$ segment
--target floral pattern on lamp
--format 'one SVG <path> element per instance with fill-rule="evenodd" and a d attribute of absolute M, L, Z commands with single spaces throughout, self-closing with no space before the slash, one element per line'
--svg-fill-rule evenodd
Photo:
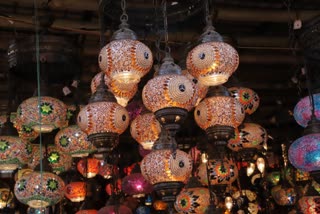
<path fill-rule="evenodd" d="M 304 196 L 300 199 L 299 199 L 298 203 L 300 211 L 304 214 L 311 214 L 320 213 L 320 196 Z"/>

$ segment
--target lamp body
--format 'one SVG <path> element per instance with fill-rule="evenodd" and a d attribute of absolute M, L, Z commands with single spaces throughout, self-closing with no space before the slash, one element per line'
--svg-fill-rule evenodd
<path fill-rule="evenodd" d="M 77 168 L 80 173 L 85 177 L 90 178 L 95 177 L 99 172 L 99 166 L 100 164 L 98 159 L 92 158 L 87 158 L 85 159 L 81 159 L 77 164 Z"/>
<path fill-rule="evenodd" d="M 14 127 L 17 129 L 19 137 L 23 140 L 26 141 L 30 142 L 36 139 L 39 135 L 39 133 L 34 130 L 33 129 L 31 126 L 20 124 L 22 123 L 18 123 L 19 120 L 16 120 L 14 124 Z"/>
<path fill-rule="evenodd" d="M 300 100 L 296 105 L 294 109 L 294 117 L 296 121 L 300 126 L 305 127 L 307 126 L 309 121 L 311 120 L 311 116 L 312 114 L 309 96 L 307 96 Z M 314 103 L 314 107 L 315 115 L 318 120 L 320 120 L 320 93 L 316 94 L 313 94 Z"/>
<path fill-rule="evenodd" d="M 226 126 L 236 128 L 241 124 L 244 119 L 245 114 L 243 108 L 238 101 L 234 98 L 226 96 L 211 96 L 213 97 L 206 98 L 195 108 L 194 115 L 195 120 L 199 127 L 206 131 L 209 127 L 218 126 Z"/>
<path fill-rule="evenodd" d="M 154 143 L 158 138 L 161 131 L 161 127 L 160 124 L 155 117 L 153 113 L 144 113 L 146 114 L 139 115 L 131 122 L 130 129 L 131 136 L 141 145 L 142 145 L 143 149 L 151 150 Z"/>
<path fill-rule="evenodd" d="M 197 100 L 195 106 L 197 106 L 200 102 L 206 95 L 208 91 L 208 86 L 204 85 L 201 83 L 186 70 L 182 70 L 182 74 L 184 75 L 194 83 L 196 87 L 197 94 L 196 97 L 197 95 Z"/>
<path fill-rule="evenodd" d="M 70 183 L 66 185 L 65 192 L 65 197 L 69 199 L 72 202 L 80 202 L 84 200 L 86 195 L 86 183 L 82 181 L 77 181 L 79 182 L 70 182 Z"/>
<path fill-rule="evenodd" d="M 259 106 L 260 100 L 260 99 L 257 93 L 251 89 L 250 88 L 240 87 L 232 87 L 228 89 L 232 97 L 236 98 L 240 103 L 243 107 L 245 112 L 250 115 L 256 111 Z"/>
<path fill-rule="evenodd" d="M 54 172 L 58 174 L 69 169 L 71 167 L 72 159 L 70 155 L 64 153 L 52 145 L 49 145 L 47 149 L 47 159 L 53 171 Z M 30 161 L 28 164 L 29 168 L 34 169 L 39 164 L 41 159 L 40 152 L 40 145 L 36 144 L 32 145 L 32 158 L 31 156 Z M 45 152 L 45 148 L 43 146 L 42 151 L 44 157 Z"/>
<path fill-rule="evenodd" d="M 188 54 L 186 63 L 187 69 L 191 75 L 198 79 L 203 85 L 212 86 L 220 85 L 228 81 L 228 79 L 233 73 L 237 69 L 239 62 L 239 57 L 237 51 L 233 47 L 226 43 L 222 42 L 206 42 L 201 44 L 200 44 L 191 50 Z"/>
<path fill-rule="evenodd" d="M 243 123 L 243 127 L 237 129 L 239 129 L 239 135 L 236 134 L 235 136 L 236 137 L 228 141 L 228 147 L 234 151 L 237 151 L 245 149 L 255 149 L 259 150 L 263 149 L 263 147 L 267 142 L 267 138 L 268 136 L 266 131 L 263 127 L 258 124 L 252 123 Z"/>
<path fill-rule="evenodd" d="M 136 93 L 138 89 L 138 85 L 134 83 L 120 82 L 110 79 L 106 74 L 104 77 L 104 82 L 115 97 L 117 101 L 117 103 L 125 107 L 127 104 L 129 100 L 131 100 Z M 92 80 L 91 83 L 91 92 L 92 94 L 96 92 L 97 88 L 101 82 L 101 77 L 102 79 L 103 72 L 99 72 L 101 73 L 96 74 Z"/>
<path fill-rule="evenodd" d="M 129 83 L 138 83 L 143 76 L 151 69 L 153 62 L 153 58 L 151 50 L 145 45 L 137 40 L 129 39 L 120 39 L 118 40 L 114 40 L 109 43 L 103 48 L 101 50 L 99 56 L 99 64 L 102 71 L 108 76 L 112 79 L 120 82 Z"/>
<path fill-rule="evenodd" d="M 96 150 L 95 148 L 89 140 L 88 142 L 87 136 L 78 126 L 74 125 L 62 129 L 56 134 L 55 139 L 55 144 L 59 150 L 72 156 L 73 157 L 83 157 L 87 156 L 91 153 L 92 153 Z"/>
<path fill-rule="evenodd" d="M 40 96 L 40 105 L 39 102 L 38 97 L 32 97 L 25 100 L 20 104 L 17 110 L 17 117 L 18 123 L 32 127 L 36 132 L 41 132 L 45 133 L 50 132 L 55 129 L 64 127 L 68 125 L 67 118 L 67 106 L 61 101 L 55 98 L 46 96 Z M 41 124 L 39 124 L 40 118 L 41 113 Z"/>
<path fill-rule="evenodd" d="M 293 166 L 303 171 L 307 172 L 320 170 L 320 134 L 311 134 L 300 137 L 291 144 L 289 149 L 288 151 L 288 155 L 289 159 Z"/>
<path fill-rule="evenodd" d="M 154 200 L 153 207 L 156 211 L 165 211 L 167 209 L 168 205 L 167 203 L 161 200 L 156 200 L 155 202 Z"/>
<path fill-rule="evenodd" d="M 190 188 L 184 189 L 180 192 L 176 199 L 174 206 L 178 213 L 184 214 L 187 213 L 191 213 L 204 214 L 206 210 L 210 203 L 210 196 L 209 191 L 207 188 L 201 187 L 193 187 L 195 188 Z"/>
<path fill-rule="evenodd" d="M 14 192 L 16 197 L 21 203 L 26 204 L 33 208 L 37 208 L 51 206 L 57 203 L 63 198 L 65 185 L 62 179 L 58 176 L 52 173 L 46 172 L 40 173 L 35 171 L 21 177 L 15 184 L 14 188 Z"/>
<path fill-rule="evenodd" d="M 120 134 L 125 131 L 129 124 L 129 116 L 127 110 L 123 107 L 116 103 L 110 102 L 94 102 L 89 104 L 82 108 L 78 115 L 77 123 L 81 130 L 87 134 L 88 136 L 99 133 L 109 133 L 107 132 Z"/>
<path fill-rule="evenodd" d="M 195 84 L 184 75 L 174 74 L 168 74 L 156 76 L 150 80 L 148 82 L 144 87 L 142 93 L 143 102 L 146 108 L 151 111 L 155 112 L 161 109 L 173 107 L 180 108 L 184 109 L 188 111 L 192 109 L 196 103 L 197 99 L 197 93 L 196 89 Z"/>
<path fill-rule="evenodd" d="M 142 197 L 146 194 L 148 194 L 152 192 L 153 190 L 153 186 L 145 179 L 141 173 L 133 173 L 123 178 L 122 183 L 122 191 L 127 194 L 137 198 Z"/>
<path fill-rule="evenodd" d="M 230 184 L 232 183 L 237 179 L 238 175 L 238 170 L 236 166 L 232 161 L 226 160 L 208 160 L 208 165 L 210 184 L 213 185 Z M 198 170 L 198 178 L 200 182 L 204 185 L 208 185 L 207 166 L 203 163 L 199 165 Z"/>
<path fill-rule="evenodd" d="M 13 199 L 14 197 L 13 193 L 12 192 L 9 187 L 7 188 L 0 188 L 0 210 L 6 207 L 10 207 Z"/>
<path fill-rule="evenodd" d="M 91 209 L 93 210 L 80 210 L 75 214 L 96 214 L 99 212 L 96 210 Z"/>
<path fill-rule="evenodd" d="M 175 154 L 173 154 L 172 150 L 168 149 L 162 149 L 158 150 L 154 150 L 150 153 L 144 157 L 141 163 L 141 170 L 142 174 L 148 182 L 149 181 L 152 185 L 159 183 L 168 182 L 186 182 L 191 173 L 192 167 L 192 160 L 190 156 L 186 153 L 180 150 L 176 150 Z"/>
<path fill-rule="evenodd" d="M 12 171 L 28 163 L 29 159 L 31 156 L 32 150 L 30 144 L 26 142 L 21 140 L 19 137 L 11 136 L 0 136 L 0 171 Z"/>
<path fill-rule="evenodd" d="M 277 185 L 271 189 L 271 194 L 273 198 L 278 205 L 285 206 L 290 206 L 295 204 L 297 200 L 297 194 L 294 188 L 292 187 L 286 187 L 281 185 Z"/>
<path fill-rule="evenodd" d="M 300 210 L 303 214 L 312 214 L 319 213 L 320 211 L 320 196 L 305 196 L 300 199 L 299 200 L 298 202 Z"/>

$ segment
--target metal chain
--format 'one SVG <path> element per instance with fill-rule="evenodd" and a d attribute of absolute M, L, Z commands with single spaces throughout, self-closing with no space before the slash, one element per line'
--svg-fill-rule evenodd
<path fill-rule="evenodd" d="M 212 24 L 212 19 L 209 8 L 209 4 L 208 0 L 204 0 L 205 14 L 205 22 L 207 26 L 211 26 Z"/>
<path fill-rule="evenodd" d="M 121 0 L 121 4 L 122 14 L 120 17 L 120 21 L 122 22 L 126 21 L 124 22 L 128 21 L 128 16 L 126 12 L 126 0 Z"/>
<path fill-rule="evenodd" d="M 164 25 L 164 29 L 165 45 L 165 51 L 169 53 L 170 53 L 170 49 L 168 44 L 169 38 L 168 31 L 168 27 L 167 12 L 167 5 L 166 0 L 163 0 L 162 5 L 163 13 Z"/>

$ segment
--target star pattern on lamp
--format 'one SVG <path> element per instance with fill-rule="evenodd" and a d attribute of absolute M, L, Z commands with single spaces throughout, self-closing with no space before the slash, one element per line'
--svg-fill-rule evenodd
<path fill-rule="evenodd" d="M 61 136 L 59 140 L 60 145 L 63 147 L 67 147 L 69 143 L 69 142 L 66 136 Z"/>
<path fill-rule="evenodd" d="M 48 161 L 51 163 L 55 163 L 59 162 L 60 158 L 60 156 L 57 152 L 53 152 L 49 154 Z"/>
<path fill-rule="evenodd" d="M 53 109 L 52 105 L 48 104 L 50 103 L 43 102 L 45 103 L 41 103 L 40 108 L 41 113 L 45 115 L 48 115 L 52 113 Z"/>
<path fill-rule="evenodd" d="M 6 141 L 2 141 L 4 140 L 0 141 L 0 149 L 2 152 L 8 149 L 9 147 L 9 143 Z"/>
<path fill-rule="evenodd" d="M 47 189 L 53 192 L 54 191 L 58 188 L 59 185 L 57 181 L 53 179 L 49 179 L 47 182 Z"/>

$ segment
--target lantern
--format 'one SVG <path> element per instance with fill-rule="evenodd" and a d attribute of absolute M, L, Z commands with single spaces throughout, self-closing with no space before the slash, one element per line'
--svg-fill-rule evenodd
<path fill-rule="evenodd" d="M 289 159 L 293 166 L 303 171 L 307 171 L 308 172 L 320 170 L 320 143 L 319 145 L 320 139 L 320 134 L 310 134 L 301 137 L 293 142 L 290 147 L 288 153 L 288 155 Z"/>
<path fill-rule="evenodd" d="M 271 194 L 273 198 L 278 205 L 285 206 L 289 206 L 294 205 L 297 199 L 297 194 L 294 188 L 292 187 L 286 187 L 281 185 L 277 185 L 271 189 Z"/>
<path fill-rule="evenodd" d="M 299 199 L 298 203 L 300 210 L 303 214 L 312 214 L 319 213 L 320 211 L 320 196 L 305 196 L 300 199 Z"/>
<path fill-rule="evenodd" d="M 307 127 L 308 123 L 311 119 L 312 112 L 311 109 L 310 100 L 309 96 L 307 96 L 300 100 L 296 105 L 294 109 L 294 117 L 297 123 L 303 127 Z M 316 94 L 313 94 L 314 106 L 313 105 L 315 116 L 319 121 L 320 119 L 320 93 Z"/>
<path fill-rule="evenodd" d="M 226 159 L 224 160 L 218 160 L 212 159 L 208 161 L 208 165 L 210 184 L 213 185 L 230 184 L 234 182 L 237 179 L 238 175 L 238 170 L 235 164 L 231 161 Z M 207 167 L 206 164 L 201 164 L 198 168 L 198 178 L 200 182 L 204 185 L 208 185 Z"/>
<path fill-rule="evenodd" d="M 242 87 L 232 87 L 228 89 L 231 94 L 231 96 L 237 99 L 240 103 L 244 109 L 245 112 L 249 115 L 250 115 L 256 111 L 259 106 L 260 100 L 258 94 L 251 89 Z"/>
<path fill-rule="evenodd" d="M 12 136 L 0 136 L 0 172 L 4 172 L 13 171 L 19 167 L 20 167 L 28 163 L 32 151 L 31 146 L 27 143 L 23 141 L 18 137 Z"/>
<path fill-rule="evenodd" d="M 57 128 L 61 128 L 67 125 L 67 108 L 65 104 L 61 101 L 55 98 L 50 97 L 46 96 L 41 96 L 39 104 L 39 97 L 32 97 L 22 102 L 19 106 L 17 110 L 17 119 L 22 125 L 26 125 L 31 127 L 37 132 L 41 132 L 46 133 L 51 131 Z M 39 120 L 41 123 L 39 125 Z M 41 120 L 40 119 L 41 116 Z"/>
<path fill-rule="evenodd" d="M 77 181 L 79 182 L 70 182 L 70 183 L 66 185 L 65 192 L 65 197 L 69 199 L 72 202 L 80 202 L 84 200 L 86 195 L 86 183 L 81 181 Z"/>
<path fill-rule="evenodd" d="M 13 193 L 10 189 L 10 187 L 2 182 L 1 181 L 0 192 L 0 210 L 5 208 L 6 207 L 11 207 L 12 205 L 12 201 L 14 197 Z"/>
<path fill-rule="evenodd" d="M 78 126 L 74 125 L 72 125 L 61 130 L 56 134 L 55 139 L 55 144 L 59 150 L 72 156 L 73 157 L 86 157 L 88 155 L 96 150 L 90 141 L 88 141 L 87 136 Z"/>
<path fill-rule="evenodd" d="M 90 178 L 95 177 L 99 172 L 99 166 L 100 164 L 98 159 L 92 158 L 88 158 L 86 159 L 81 159 L 77 164 L 77 168 L 80 173 L 85 177 Z"/>
<path fill-rule="evenodd" d="M 122 183 L 122 188 L 123 192 L 127 194 L 137 198 L 142 197 L 146 194 L 148 194 L 152 192 L 153 190 L 153 186 L 145 179 L 141 173 L 133 173 L 123 178 Z"/>
<path fill-rule="evenodd" d="M 99 212 L 96 210 L 91 209 L 93 210 L 80 210 L 77 212 L 75 213 L 78 214 L 96 214 Z"/>
<path fill-rule="evenodd" d="M 189 52 L 187 58 L 186 63 L 187 69 L 191 75 L 198 79 L 203 85 L 209 86 L 213 86 L 220 85 L 228 81 L 229 78 L 237 68 L 239 63 L 239 57 L 237 51 L 233 47 L 228 44 L 223 42 L 221 36 L 216 32 L 212 26 L 210 27 L 203 33 L 202 43 L 198 45 Z"/>
<path fill-rule="evenodd" d="M 161 131 L 161 127 L 159 122 L 156 119 L 153 113 L 145 113 L 141 115 L 139 115 L 131 122 L 130 129 L 131 136 L 140 144 L 142 145 L 143 149 L 150 150 L 151 150 L 154 143 L 158 138 Z"/>
<path fill-rule="evenodd" d="M 15 184 L 14 188 L 14 192 L 16 197 L 21 203 L 26 204 L 33 208 L 40 208 L 54 205 L 62 199 L 64 195 L 64 190 L 65 186 L 63 180 L 58 176 L 52 173 L 46 172 L 32 172 L 28 174 L 21 177 Z"/>
<path fill-rule="evenodd" d="M 108 205 L 102 208 L 98 211 L 98 214 L 115 214 L 119 213 L 124 214 L 132 214 L 132 212 L 127 206 L 121 205 L 118 206 L 114 205 Z"/>

